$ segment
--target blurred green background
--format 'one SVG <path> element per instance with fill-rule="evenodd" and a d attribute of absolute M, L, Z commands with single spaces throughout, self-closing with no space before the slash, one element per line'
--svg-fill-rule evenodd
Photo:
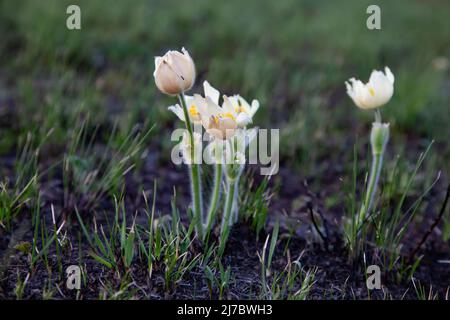
<path fill-rule="evenodd" d="M 240 93 L 248 99 L 258 98 L 262 106 L 254 122 L 261 127 L 280 128 L 282 140 L 280 149 L 283 163 L 307 176 L 324 172 L 331 159 L 337 164 L 352 158 L 353 145 L 358 140 L 364 145 L 373 115 L 356 108 L 345 92 L 344 81 L 353 76 L 367 81 L 372 69 L 382 69 L 388 65 L 396 77 L 394 98 L 382 111 L 384 120 L 392 123 L 392 138 L 390 146 L 397 153 L 411 153 L 412 161 L 432 139 L 437 140 L 432 152 L 433 168 L 450 168 L 450 116 L 449 107 L 450 85 L 450 1 L 441 0 L 377 1 L 315 1 L 311 0 L 259 1 L 156 1 L 142 0 L 122 1 L 0 0 L 0 155 L 14 154 L 21 137 L 30 132 L 42 139 L 51 128 L 53 133 L 47 142 L 47 157 L 57 157 L 69 137 L 69 133 L 79 118 L 89 114 L 94 123 L 107 126 L 115 120 L 125 133 L 134 124 L 146 121 L 157 124 L 151 142 L 167 154 L 170 129 L 179 124 L 166 107 L 175 101 L 158 93 L 153 81 L 154 56 L 163 54 L 166 50 L 186 47 L 194 58 L 198 72 L 197 86 L 192 90 L 199 92 L 205 78 L 226 94 Z M 66 28 L 66 9 L 69 4 L 78 4 L 81 9 L 81 31 L 71 31 Z M 371 3 L 381 6 L 381 30 L 366 29 L 367 8 Z"/>

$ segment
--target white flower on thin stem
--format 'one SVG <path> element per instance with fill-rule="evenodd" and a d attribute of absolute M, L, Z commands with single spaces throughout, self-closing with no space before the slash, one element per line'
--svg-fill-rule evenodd
<path fill-rule="evenodd" d="M 254 115 L 259 108 L 259 104 L 258 100 L 254 99 L 250 105 L 242 96 L 235 94 L 237 95 L 229 96 L 223 95 L 223 101 L 222 108 L 224 112 L 233 115 L 239 128 L 244 128 L 248 125 L 252 123 Z"/>
<path fill-rule="evenodd" d="M 197 124 L 201 123 L 206 130 L 211 136 L 222 140 L 227 139 L 234 135 L 235 130 L 239 128 L 245 128 L 248 124 L 252 123 L 252 118 L 259 108 L 259 101 L 253 100 L 251 105 L 243 98 L 239 95 L 228 96 L 224 95 L 222 106 L 219 106 L 220 92 L 209 84 L 206 80 L 203 84 L 204 90 L 204 97 L 198 94 L 191 96 L 186 95 L 185 98 L 189 117 L 191 122 Z M 178 104 L 168 107 L 168 109 L 176 114 L 181 121 L 185 121 L 185 116 L 182 107 Z"/>
<path fill-rule="evenodd" d="M 257 100 L 253 100 L 250 106 L 245 99 L 238 95 L 230 96 L 223 95 L 223 102 L 221 107 L 219 104 L 220 93 L 206 81 L 204 83 L 205 98 L 206 104 L 199 104 L 199 111 L 202 123 L 208 133 L 217 138 L 222 139 L 227 139 L 234 135 L 234 131 L 239 128 L 243 128 L 252 122 L 252 118 L 258 109 L 260 104 Z"/>
<path fill-rule="evenodd" d="M 192 96 L 185 95 L 185 99 L 187 107 L 190 120 L 194 123 L 197 124 L 201 123 L 201 116 L 198 109 L 204 110 L 207 108 L 206 101 L 200 94 L 196 94 Z M 214 102 L 218 105 L 219 96 L 219 92 L 209 84 L 206 80 L 203 84 L 204 88 L 204 93 L 205 97 L 209 97 Z M 176 114 L 179 119 L 184 122 L 185 118 L 184 113 L 182 107 L 178 104 L 167 107 L 169 110 Z"/>
<path fill-rule="evenodd" d="M 201 119 L 200 114 L 198 111 L 198 105 L 201 104 L 205 104 L 205 103 L 204 99 L 200 96 L 199 95 L 189 96 L 185 95 L 185 100 L 187 105 L 188 113 L 191 122 L 195 124 L 199 124 L 201 123 Z M 183 108 L 178 104 L 167 107 L 169 108 L 167 109 L 171 111 L 182 121 L 185 122 L 185 116 L 183 110 Z"/>
<path fill-rule="evenodd" d="M 227 139 L 233 136 L 238 126 L 236 119 L 236 114 L 229 111 L 224 108 L 219 106 L 219 98 L 220 94 L 219 91 L 214 88 L 206 81 L 203 84 L 205 97 L 203 98 L 199 95 L 193 95 L 197 102 L 196 109 L 199 113 L 202 124 L 208 134 L 215 138 L 223 140 Z"/>
<path fill-rule="evenodd" d="M 243 128 L 252 122 L 252 118 L 259 108 L 260 105 L 258 100 L 254 99 L 250 105 L 244 98 L 239 95 L 234 95 L 229 97 L 228 96 L 228 100 L 227 104 L 230 103 L 233 110 L 236 115 L 237 122 L 239 127 Z M 225 98 L 224 101 L 225 104 Z"/>
<path fill-rule="evenodd" d="M 394 89 L 394 76 L 388 67 L 385 67 L 385 72 L 374 70 L 372 72 L 369 81 L 365 84 L 361 81 L 354 78 L 349 79 L 349 82 L 345 82 L 347 93 L 358 107 L 364 109 L 372 109 L 377 108 L 387 103 L 392 97 Z"/>
<path fill-rule="evenodd" d="M 163 57 L 155 57 L 155 66 L 154 77 L 156 85 L 160 91 L 168 95 L 176 95 L 188 90 L 191 89 L 195 81 L 196 74 L 194 62 L 185 48 L 182 48 L 182 52 L 169 50 Z"/>

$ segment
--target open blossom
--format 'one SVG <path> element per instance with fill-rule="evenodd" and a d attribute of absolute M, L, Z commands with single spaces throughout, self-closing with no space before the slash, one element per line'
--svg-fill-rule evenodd
<path fill-rule="evenodd" d="M 188 90 L 191 89 L 195 81 L 196 72 L 194 63 L 187 50 L 182 47 L 182 52 L 176 51 L 168 51 L 163 57 L 155 57 L 155 66 L 154 77 L 156 85 L 161 92 L 170 95 L 176 95 Z"/>
<path fill-rule="evenodd" d="M 244 98 L 239 95 L 227 96 L 223 94 L 222 113 L 227 114 L 235 120 L 238 127 L 242 128 L 253 122 L 252 121 L 252 118 L 259 108 L 259 104 L 258 100 L 254 99 L 250 105 Z M 204 82 L 205 98 L 209 97 L 215 105 L 219 106 L 219 100 L 220 94 L 218 90 L 214 88 L 206 81 Z"/>
<path fill-rule="evenodd" d="M 194 96 L 185 95 L 185 101 L 187 106 L 188 114 L 190 119 L 193 123 L 197 124 L 201 123 L 201 116 L 199 110 L 203 110 L 207 107 L 205 98 L 198 94 L 194 94 Z M 205 80 L 203 84 L 204 90 L 204 96 L 209 97 L 218 104 L 219 96 L 219 92 L 214 88 Z M 168 111 L 169 110 L 176 114 L 179 119 L 184 122 L 185 118 L 183 108 L 178 104 L 168 107 Z"/>
<path fill-rule="evenodd" d="M 191 96 L 186 95 L 185 98 L 190 121 L 196 124 L 201 123 L 208 133 L 212 136 L 219 139 L 227 139 L 234 135 L 235 130 L 239 128 L 244 128 L 252 122 L 252 118 L 259 108 L 259 102 L 254 99 L 250 105 L 241 95 L 234 95 L 229 97 L 224 95 L 222 106 L 219 106 L 220 92 L 209 84 L 206 80 L 203 84 L 204 90 L 204 97 L 198 94 Z M 180 120 L 185 121 L 185 116 L 182 107 L 178 104 L 168 107 L 168 109 L 176 114 Z"/>
<path fill-rule="evenodd" d="M 392 97 L 394 89 L 394 76 L 388 67 L 385 67 L 385 72 L 374 70 L 372 72 L 369 81 L 365 84 L 361 81 L 354 78 L 349 79 L 349 82 L 345 82 L 347 91 L 347 93 L 358 107 L 364 109 L 370 109 L 377 108 L 387 103 Z"/>
<path fill-rule="evenodd" d="M 205 97 L 207 108 L 201 108 L 200 115 L 201 113 L 202 124 L 208 134 L 218 139 L 224 140 L 232 137 L 235 133 L 237 126 L 236 117 L 232 114 L 228 112 L 224 112 L 222 108 L 217 105 L 208 97 Z"/>
<path fill-rule="evenodd" d="M 203 98 L 199 95 L 189 96 L 185 95 L 185 100 L 187 105 L 189 120 L 195 124 L 199 124 L 201 123 L 201 119 L 200 114 L 198 110 L 198 106 L 201 104 L 205 104 L 204 98 Z M 178 104 L 167 107 L 169 108 L 167 109 L 171 111 L 182 121 L 185 122 L 185 116 L 183 110 L 183 108 Z"/>
<path fill-rule="evenodd" d="M 219 139 L 227 139 L 235 134 L 235 129 L 244 128 L 251 123 L 254 115 L 259 108 L 259 103 L 257 100 L 253 100 L 251 105 L 242 97 L 238 95 L 229 96 L 223 95 L 223 99 L 222 106 L 219 105 L 220 94 L 218 90 L 213 87 L 206 81 L 204 83 L 205 103 L 198 102 L 197 110 L 200 114 L 202 124 L 208 133 Z"/>
<path fill-rule="evenodd" d="M 240 128 L 244 127 L 251 123 L 252 123 L 252 119 L 254 115 L 259 108 L 259 104 L 258 100 L 254 99 L 250 105 L 244 98 L 239 95 L 232 95 L 234 96 L 226 97 L 224 96 L 223 108 L 232 113 L 235 114 L 237 123 Z"/>
<path fill-rule="evenodd" d="M 221 108 L 219 105 L 219 92 L 207 83 L 206 82 L 205 91 L 206 108 L 204 108 L 202 104 L 199 111 L 201 115 L 203 125 L 208 133 L 219 139 L 227 139 L 235 134 L 235 129 L 244 128 L 252 122 L 252 118 L 258 109 L 259 107 L 259 102 L 255 99 L 250 106 L 245 99 L 238 95 L 236 95 L 229 97 L 225 95 L 223 97 L 223 102 Z"/>
<path fill-rule="evenodd" d="M 223 139 L 228 139 L 229 137 L 234 135 L 236 129 L 244 128 L 252 122 L 252 118 L 259 107 L 259 103 L 257 100 L 253 100 L 251 107 L 246 100 L 240 96 L 236 95 L 229 97 L 225 95 L 223 97 L 223 102 L 221 108 L 218 104 L 218 93 L 214 101 L 210 96 L 206 96 L 207 108 L 199 110 L 202 117 L 202 124 L 209 133 L 218 138 Z"/>

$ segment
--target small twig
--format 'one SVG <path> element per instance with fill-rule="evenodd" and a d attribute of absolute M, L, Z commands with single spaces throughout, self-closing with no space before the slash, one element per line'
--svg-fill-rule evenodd
<path fill-rule="evenodd" d="M 413 259 L 422 246 L 426 241 L 427 239 L 431 234 L 442 218 L 445 212 L 450 196 L 450 183 L 447 188 L 446 195 L 440 211 L 438 215 L 433 223 L 430 227 L 428 231 L 426 232 L 421 240 L 417 245 L 414 250 L 410 253 L 408 262 L 411 263 Z"/>
<path fill-rule="evenodd" d="M 330 233 L 329 234 L 328 222 L 325 218 L 321 211 L 322 210 L 317 210 L 318 215 L 319 215 L 322 220 L 325 233 L 326 237 L 325 237 L 327 240 Z M 314 199 L 317 199 L 317 195 L 310 190 L 308 186 L 308 184 L 306 180 L 304 180 L 303 183 L 304 187 L 307 189 L 306 191 L 308 195 L 309 196 Z M 308 201 L 307 204 L 309 210 L 311 215 L 312 215 L 313 223 L 315 223 L 314 218 L 312 214 L 312 210 L 313 210 L 312 206 L 311 201 Z"/>
<path fill-rule="evenodd" d="M 322 212 L 322 210 L 318 209 L 320 210 L 317 210 L 318 213 L 322 220 L 325 233 L 327 239 L 328 239 L 330 234 L 328 226 L 328 222 L 325 218 Z"/>
<path fill-rule="evenodd" d="M 310 202 L 308 202 L 307 205 L 308 209 L 310 213 L 311 219 L 315 228 L 318 233 L 320 237 L 324 242 L 326 244 L 328 243 L 327 238 L 321 231 L 318 226 L 314 217 L 314 214 L 312 206 Z"/>

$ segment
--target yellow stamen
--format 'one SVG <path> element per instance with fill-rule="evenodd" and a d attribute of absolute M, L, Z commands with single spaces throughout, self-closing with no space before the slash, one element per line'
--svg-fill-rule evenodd
<path fill-rule="evenodd" d="M 196 107 L 194 106 L 196 105 L 192 105 L 189 109 L 189 112 L 191 116 L 198 116 L 199 114 L 199 113 Z"/>
<path fill-rule="evenodd" d="M 237 113 L 241 113 L 246 111 L 245 110 L 243 106 L 236 106 L 235 108 L 235 112 Z"/>
<path fill-rule="evenodd" d="M 375 96 L 375 92 L 373 88 L 369 88 L 369 92 L 373 98 L 374 94 Z"/>
<path fill-rule="evenodd" d="M 222 114 L 219 116 L 223 118 L 228 118 L 234 120 L 235 120 L 235 119 L 234 115 L 229 112 Z"/>
<path fill-rule="evenodd" d="M 216 124 L 218 124 L 221 119 L 228 118 L 234 120 L 236 120 L 235 116 L 232 113 L 228 112 L 227 113 L 223 113 L 219 114 L 216 116 L 215 115 L 211 116 L 212 121 Z"/>

